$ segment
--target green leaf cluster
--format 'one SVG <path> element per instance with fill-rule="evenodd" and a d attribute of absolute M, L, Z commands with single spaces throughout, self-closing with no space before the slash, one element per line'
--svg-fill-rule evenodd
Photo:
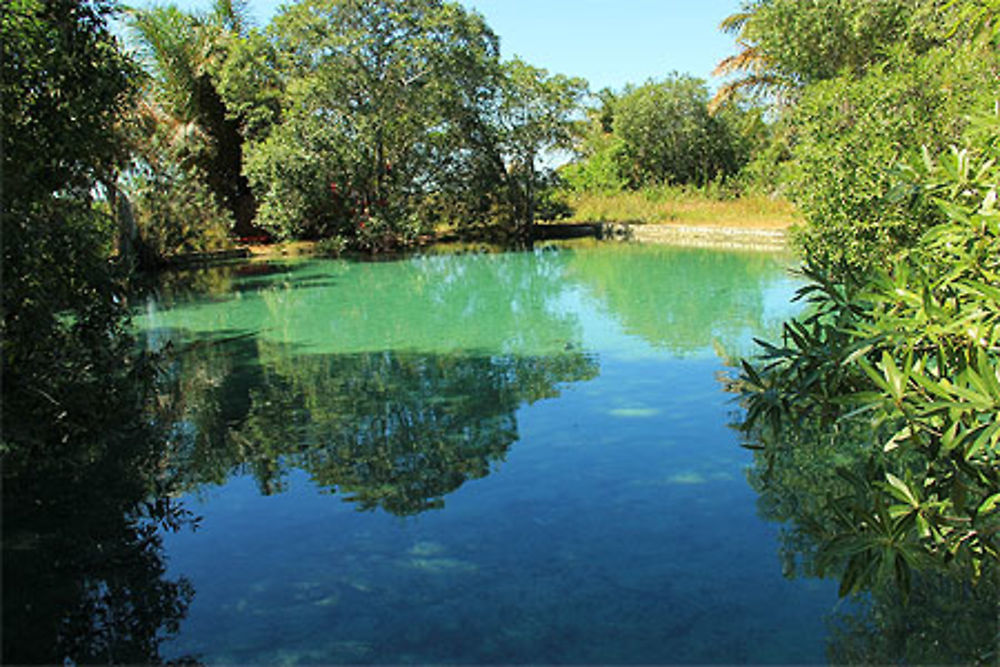
<path fill-rule="evenodd" d="M 147 72 L 142 98 L 133 110 L 127 142 L 134 157 L 133 168 L 123 184 L 138 209 L 140 227 L 147 246 L 161 254 L 215 248 L 230 230 L 240 237 L 251 234 L 256 205 L 243 169 L 243 150 L 246 139 L 273 115 L 274 81 L 267 80 L 258 62 L 265 54 L 258 34 L 251 30 L 239 4 L 228 0 L 218 0 L 209 13 L 191 13 L 170 5 L 131 10 L 127 18 L 130 34 Z"/>
<path fill-rule="evenodd" d="M 915 243 L 926 230 L 943 220 L 937 207 L 903 207 L 886 200 L 893 183 L 892 167 L 916 147 L 925 146 L 934 154 L 961 140 L 969 110 L 992 107 L 993 59 L 983 57 L 977 49 L 937 49 L 917 59 L 903 54 L 896 60 L 877 65 L 858 78 L 844 76 L 822 81 L 804 89 L 789 119 L 793 134 L 790 194 L 807 221 L 795 237 L 805 256 L 840 276 L 864 272 Z"/>
<path fill-rule="evenodd" d="M 887 204 L 886 196 L 892 184 L 888 169 L 915 147 L 926 145 L 934 154 L 961 140 L 971 113 L 994 106 L 999 55 L 995 47 L 996 3 L 976 0 L 886 0 L 878 3 L 864 0 L 752 0 L 723 22 L 723 28 L 735 34 L 740 51 L 718 65 L 716 75 L 737 75 L 722 86 L 711 103 L 717 108 L 743 91 L 772 104 L 779 143 L 756 153 L 750 174 L 767 182 L 778 178 L 778 189 L 789 194 L 806 222 L 794 235 L 799 249 L 813 262 L 840 278 L 882 265 L 897 251 L 913 245 L 926 230 L 943 220 L 936 209 L 913 210 Z"/>
<path fill-rule="evenodd" d="M 170 499 L 158 467 L 163 443 L 150 411 L 153 368 L 149 359 L 137 353 L 128 329 L 128 276 L 123 265 L 110 261 L 116 223 L 108 205 L 113 183 L 126 158 L 118 127 L 134 99 L 137 72 L 106 27 L 111 3 L 70 0 L 11 0 L 0 9 L 0 105 L 2 109 L 0 186 L 2 323 L 0 330 L 2 356 L 0 464 L 2 496 L 3 606 L 2 661 L 8 664 L 51 664 L 75 662 L 158 662 L 158 648 L 168 632 L 175 631 L 191 597 L 187 583 L 166 579 L 158 528 L 177 525 L 184 516 Z"/>
<path fill-rule="evenodd" d="M 543 175 L 536 162 L 543 153 L 568 142 L 569 119 L 585 86 L 582 81 L 551 75 L 518 60 L 500 63 L 498 41 L 481 16 L 443 0 L 307 0 L 285 7 L 269 26 L 263 41 L 269 56 L 255 60 L 264 78 L 275 81 L 277 112 L 267 117 L 248 144 L 246 171 L 260 204 L 258 223 L 279 237 L 341 237 L 359 248 L 380 249 L 403 242 L 444 222 L 467 226 L 500 220 L 515 229 L 531 225 Z M 271 106 L 251 99 L 250 108 L 267 111 Z M 238 81 L 233 90 L 248 90 Z M 233 108 L 245 104 L 236 96 Z M 371 229 L 382 230 L 374 240 Z"/>
<path fill-rule="evenodd" d="M 598 95 L 599 105 L 590 110 L 590 117 L 580 133 L 577 148 L 580 158 L 562 170 L 568 185 L 576 191 L 616 191 L 664 185 L 687 185 L 699 187 L 733 178 L 747 162 L 767 131 L 758 111 L 734 101 L 712 115 L 708 109 L 709 96 L 705 82 L 694 77 L 674 73 L 661 81 L 651 81 L 639 86 L 628 85 L 619 95 L 606 90 Z"/>
<path fill-rule="evenodd" d="M 765 357 L 758 366 L 744 361 L 741 384 L 747 412 L 744 428 L 755 435 L 761 488 L 768 488 L 771 474 L 804 457 L 832 463 L 832 471 L 818 472 L 820 499 L 812 498 L 805 512 L 788 514 L 816 544 L 814 568 L 840 574 L 842 595 L 892 580 L 905 597 L 913 570 L 932 568 L 961 573 L 972 580 L 995 576 L 1000 557 L 1000 225 L 997 192 L 1000 175 L 996 140 L 1000 124 L 995 117 L 979 130 L 995 140 L 966 150 L 954 149 L 935 159 L 928 150 L 893 174 L 897 204 L 920 210 L 935 205 L 944 221 L 925 232 L 914 247 L 895 256 L 889 268 L 875 271 L 864 281 L 838 280 L 815 265 L 805 270 L 810 282 L 799 294 L 811 302 L 809 315 L 786 324 L 782 345 L 765 344 Z M 792 473 L 779 472 L 772 482 Z"/>

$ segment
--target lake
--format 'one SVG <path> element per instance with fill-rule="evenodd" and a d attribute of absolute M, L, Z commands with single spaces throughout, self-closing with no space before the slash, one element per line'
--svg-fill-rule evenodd
<path fill-rule="evenodd" d="M 839 609 L 836 582 L 783 577 L 778 526 L 763 520 L 745 474 L 752 460 L 733 427 L 739 409 L 724 389 L 727 358 L 753 353 L 753 336 L 776 338 L 782 320 L 798 311 L 789 257 L 778 254 L 615 244 L 575 244 L 512 253 L 444 252 L 378 262 L 309 259 L 240 264 L 173 276 L 151 296 L 135 318 L 145 345 L 160 350 L 169 340 L 174 356 L 167 371 L 175 387 L 170 473 L 183 490 L 182 505 L 199 517 L 197 527 L 165 535 L 166 577 L 188 581 L 194 593 L 178 633 L 160 647 L 164 658 L 194 657 L 209 663 L 812 663 L 826 661 L 827 617 Z"/>

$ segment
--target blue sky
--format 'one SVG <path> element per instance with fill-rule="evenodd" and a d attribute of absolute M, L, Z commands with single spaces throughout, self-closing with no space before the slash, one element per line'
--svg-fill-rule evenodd
<path fill-rule="evenodd" d="M 710 73 L 720 60 L 735 51 L 734 39 L 717 29 L 722 18 L 740 9 L 741 0 L 462 0 L 464 5 L 477 9 L 500 38 L 504 58 L 516 55 L 533 65 L 547 69 L 551 72 L 584 77 L 595 91 L 605 87 L 619 89 L 627 83 L 642 83 L 650 78 L 659 79 L 674 71 L 691 74 L 707 80 L 712 89 L 718 83 L 711 80 Z"/>
<path fill-rule="evenodd" d="M 742 0 L 459 0 L 462 4 L 481 12 L 500 39 L 503 58 L 519 56 L 530 64 L 557 73 L 586 78 L 594 92 L 605 87 L 620 89 L 627 83 L 642 83 L 651 78 L 659 79 L 674 71 L 691 74 L 706 80 L 712 89 L 719 84 L 709 76 L 718 61 L 735 51 L 733 38 L 718 31 L 718 24 L 723 18 L 739 9 Z M 259 26 L 266 24 L 282 2 L 278 0 L 249 0 L 248 7 Z M 195 10 L 208 9 L 211 0 L 174 0 L 182 8 Z"/>

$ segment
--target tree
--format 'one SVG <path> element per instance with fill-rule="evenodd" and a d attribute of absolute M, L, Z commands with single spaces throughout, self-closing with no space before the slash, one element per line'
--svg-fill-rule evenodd
<path fill-rule="evenodd" d="M 136 71 L 106 27 L 111 4 L 72 0 L 13 0 L 0 13 L 0 102 L 2 106 L 0 210 L 2 217 L 2 381 L 3 430 L 0 439 L 3 522 L 3 662 L 156 662 L 158 645 L 183 615 L 189 592 L 182 582 L 166 581 L 156 530 L 180 518 L 165 489 L 156 487 L 163 442 L 148 411 L 152 368 L 136 352 L 127 327 L 127 284 L 120 268 L 109 261 L 114 239 L 114 220 L 96 195 L 122 166 L 125 158 L 116 127 L 133 101 Z"/>
<path fill-rule="evenodd" d="M 913 198 L 909 205 L 922 208 L 928 199 L 939 205 L 945 221 L 927 231 L 910 251 L 896 255 L 887 269 L 875 269 L 863 280 L 835 280 L 819 266 L 808 272 L 812 282 L 800 292 L 814 304 L 810 314 L 786 325 L 783 344 L 766 346 L 766 363 L 756 368 L 745 361 L 741 380 L 748 411 L 744 426 L 755 434 L 763 462 L 769 469 L 786 458 L 828 449 L 818 460 L 835 465 L 819 475 L 840 477 L 837 491 L 809 502 L 817 510 L 807 521 L 819 545 L 815 558 L 818 571 L 839 572 L 842 595 L 891 581 L 905 598 L 913 569 L 958 570 L 973 581 L 994 572 L 1000 561 L 1000 362 L 996 344 L 1000 336 L 1000 241 L 996 200 L 998 119 L 989 120 L 993 140 L 934 159 L 928 156 L 901 173 L 899 187 Z"/>
<path fill-rule="evenodd" d="M 996 80 L 992 70 L 995 59 L 968 49 L 939 49 L 915 59 L 903 54 L 899 61 L 875 66 L 860 78 L 838 77 L 806 87 L 789 118 L 793 139 L 790 193 L 808 223 L 795 236 L 806 256 L 838 277 L 862 273 L 879 264 L 885 269 L 895 252 L 913 245 L 927 229 L 941 221 L 940 211 L 930 205 L 921 210 L 905 209 L 887 200 L 892 184 L 891 167 L 908 153 L 923 145 L 934 154 L 959 141 L 969 109 L 986 109 L 992 102 L 991 84 Z"/>
<path fill-rule="evenodd" d="M 717 109 L 738 94 L 747 94 L 763 97 L 780 97 L 782 91 L 789 84 L 776 73 L 771 70 L 769 60 L 760 47 L 752 42 L 749 34 L 751 22 L 755 15 L 753 3 L 746 2 L 740 11 L 726 17 L 720 24 L 719 28 L 726 33 L 733 34 L 740 49 L 739 52 L 720 61 L 711 74 L 715 77 L 723 77 L 738 74 L 742 75 L 719 86 L 708 105 L 709 112 L 714 114 Z"/>
<path fill-rule="evenodd" d="M 959 140 L 968 109 L 983 108 L 996 84 L 997 53 L 970 34 L 962 17 L 975 24 L 979 3 L 956 2 L 943 5 L 932 0 L 892 0 L 876 3 L 854 0 L 833 2 L 764 0 L 747 4 L 722 24 L 736 32 L 745 53 L 719 65 L 724 70 L 743 67 L 747 75 L 722 87 L 715 103 L 745 87 L 780 97 L 778 110 L 791 159 L 786 171 L 788 191 L 806 220 L 795 240 L 807 257 L 839 275 L 867 271 L 874 263 L 886 261 L 895 251 L 913 244 L 924 230 L 941 219 L 933 209 L 905 212 L 885 202 L 889 181 L 887 167 L 900 159 L 905 150 L 924 144 L 934 153 Z"/>
<path fill-rule="evenodd" d="M 454 161 L 480 157 L 479 145 L 490 141 L 482 135 L 482 108 L 489 99 L 496 70 L 497 40 L 479 16 L 440 0 L 310 0 L 288 7 L 275 18 L 271 30 L 285 83 L 282 124 L 252 146 L 248 171 L 262 201 L 261 223 L 280 235 L 319 236 L 338 234 L 377 244 L 371 230 L 382 229 L 390 238 L 417 231 L 420 200 L 441 190 L 441 183 L 458 169 Z"/>
<path fill-rule="evenodd" d="M 736 173 L 747 157 L 737 152 L 737 145 L 729 128 L 721 119 L 710 116 L 707 110 L 708 94 L 703 81 L 689 76 L 675 74 L 661 83 L 650 82 L 637 88 L 627 89 L 615 105 L 614 132 L 624 143 L 625 172 L 631 187 L 658 184 L 689 184 L 700 185 Z"/>
<path fill-rule="evenodd" d="M 806 315 L 787 323 L 780 344 L 766 344 L 758 364 L 744 361 L 740 383 L 747 411 L 743 424 L 758 458 L 757 482 L 767 495 L 778 499 L 769 509 L 794 521 L 793 537 L 807 546 L 812 570 L 840 578 L 842 595 L 874 590 L 880 605 L 888 589 L 905 604 L 916 582 L 952 577 L 963 587 L 985 587 L 968 595 L 971 602 L 996 605 L 994 582 L 1000 557 L 1000 364 L 997 325 L 1000 319 L 996 190 L 999 127 L 995 107 L 997 56 L 990 22 L 972 22 L 982 30 L 948 29 L 951 20 L 976 3 L 949 3 L 940 14 L 933 2 L 796 4 L 777 1 L 759 4 L 761 13 L 787 33 L 808 16 L 834 22 L 833 35 L 849 30 L 853 40 L 810 49 L 792 39 L 778 45 L 779 30 L 760 39 L 801 85 L 795 105 L 786 110 L 793 131 L 794 193 L 808 221 L 799 237 L 809 282 L 799 293 L 812 304 Z M 995 627 L 975 632 L 977 642 L 995 640 Z"/>
<path fill-rule="evenodd" d="M 889 57 L 889 45 L 902 44 L 916 53 L 924 52 L 935 44 L 934 25 L 939 21 L 940 3 L 921 0 L 889 0 L 873 3 L 866 0 L 840 0 L 829 2 L 821 0 L 747 0 L 739 11 L 725 18 L 720 25 L 721 29 L 735 36 L 740 52 L 719 62 L 713 76 L 741 75 L 721 86 L 711 102 L 713 110 L 734 94 L 741 91 L 774 99 L 782 104 L 791 103 L 803 87 L 844 74 L 858 76 Z"/>
<path fill-rule="evenodd" d="M 74 419 L 84 425 L 107 408 L 106 396 L 92 387 L 114 386 L 128 374 L 128 364 L 119 365 L 129 343 L 124 331 L 124 284 L 108 262 L 114 238 L 114 223 L 93 198 L 101 181 L 107 181 L 124 161 L 115 126 L 132 99 L 135 71 L 104 26 L 108 6 L 74 1 L 18 0 L 1 14 L 3 136 L 2 141 L 2 311 L 4 449 L 45 447 L 75 432 Z"/>
<path fill-rule="evenodd" d="M 502 150 L 507 162 L 508 183 L 516 233 L 530 235 L 533 228 L 540 176 L 537 161 L 551 151 L 570 148 L 572 144 L 573 117 L 586 90 L 586 82 L 577 78 L 570 78 L 559 74 L 553 75 L 516 58 L 504 64 L 504 81 L 501 89 L 497 120 L 500 128 Z"/>
<path fill-rule="evenodd" d="M 252 235 L 256 205 L 243 170 L 244 120 L 230 108 L 220 89 L 222 74 L 231 52 L 237 51 L 242 40 L 248 39 L 250 29 L 239 5 L 231 0 L 218 0 L 210 13 L 204 16 L 187 13 L 172 5 L 131 11 L 129 26 L 152 73 L 146 108 L 154 130 L 159 125 L 190 128 L 180 136 L 201 140 L 174 145 L 177 161 L 189 161 L 197 170 L 197 176 L 214 195 L 217 203 L 229 212 L 234 222 L 233 232 L 238 236 Z"/>

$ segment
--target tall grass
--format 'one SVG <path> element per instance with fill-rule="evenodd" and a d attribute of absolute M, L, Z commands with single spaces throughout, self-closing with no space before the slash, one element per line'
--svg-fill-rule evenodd
<path fill-rule="evenodd" d="M 602 192 L 568 192 L 563 196 L 573 212 L 568 222 L 620 222 L 654 224 L 670 224 L 743 228 L 776 229 L 786 228 L 798 221 L 794 206 L 786 200 L 758 194 L 749 194 L 727 199 L 712 188 L 695 189 L 662 186 L 636 191 Z"/>

